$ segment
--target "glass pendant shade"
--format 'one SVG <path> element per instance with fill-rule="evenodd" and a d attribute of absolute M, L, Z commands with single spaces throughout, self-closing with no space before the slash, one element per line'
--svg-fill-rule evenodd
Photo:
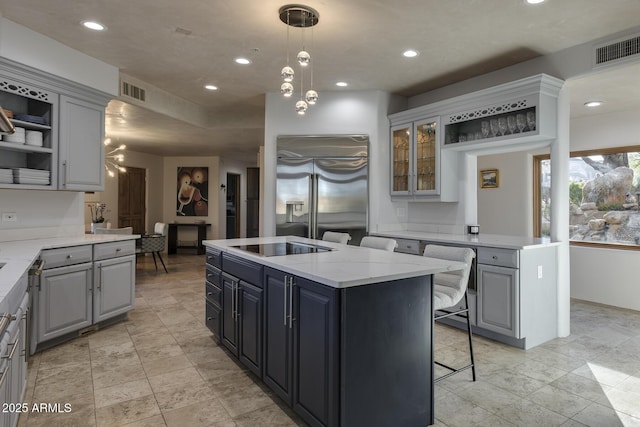
<path fill-rule="evenodd" d="M 304 67 L 305 67 L 310 63 L 311 59 L 309 53 L 304 50 L 301 50 L 297 55 L 297 59 L 300 65 Z"/>
<path fill-rule="evenodd" d="M 296 112 L 300 115 L 304 115 L 305 114 L 308 107 L 307 103 L 303 100 L 298 100 L 295 107 L 296 108 Z"/>
<path fill-rule="evenodd" d="M 292 84 L 288 82 L 286 82 L 281 85 L 281 94 L 285 96 L 286 97 L 291 97 L 294 91 L 294 88 Z"/>
<path fill-rule="evenodd" d="M 311 89 L 306 92 L 305 98 L 307 103 L 311 105 L 315 105 L 318 99 L 318 93 L 314 90 Z"/>
<path fill-rule="evenodd" d="M 289 66 L 285 66 L 282 70 L 281 72 L 281 76 L 285 82 L 289 82 L 293 81 L 295 73 L 293 69 Z"/>

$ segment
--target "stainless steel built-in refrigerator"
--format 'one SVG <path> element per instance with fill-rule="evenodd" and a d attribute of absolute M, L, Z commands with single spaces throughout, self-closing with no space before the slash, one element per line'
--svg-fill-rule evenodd
<path fill-rule="evenodd" d="M 368 136 L 360 135 L 346 136 L 280 136 L 277 140 L 277 170 L 276 235 L 292 235 L 320 239 L 325 231 L 348 232 L 352 237 L 350 244 L 358 245 L 367 232 L 368 186 Z"/>

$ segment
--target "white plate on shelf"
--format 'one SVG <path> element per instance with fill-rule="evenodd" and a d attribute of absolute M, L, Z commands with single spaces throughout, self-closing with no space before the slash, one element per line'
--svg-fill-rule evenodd
<path fill-rule="evenodd" d="M 45 179 L 27 178 L 14 176 L 13 181 L 18 184 L 30 184 L 43 185 L 47 185 L 51 184 L 49 179 Z"/>

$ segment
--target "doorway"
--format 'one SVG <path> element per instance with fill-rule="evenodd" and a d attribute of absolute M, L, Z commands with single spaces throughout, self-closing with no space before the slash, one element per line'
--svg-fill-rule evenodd
<path fill-rule="evenodd" d="M 141 168 L 126 167 L 126 172 L 119 172 L 118 177 L 118 227 L 133 227 L 133 234 L 146 234 L 145 216 L 146 208 L 145 200 L 146 200 L 145 190 L 146 186 L 146 170 Z"/>
<path fill-rule="evenodd" d="M 227 173 L 226 188 L 226 238 L 229 239 L 240 237 L 240 174 Z"/>

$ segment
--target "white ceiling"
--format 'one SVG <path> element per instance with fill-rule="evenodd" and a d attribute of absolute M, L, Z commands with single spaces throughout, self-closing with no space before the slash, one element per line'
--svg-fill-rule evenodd
<path fill-rule="evenodd" d="M 121 72 L 198 105 L 207 115 L 206 125 L 198 126 L 114 99 L 107 109 L 107 133 L 133 150 L 163 155 L 218 155 L 246 159 L 254 154 L 264 139 L 264 93 L 278 91 L 281 83 L 279 73 L 286 60 L 286 26 L 278 18 L 278 9 L 287 2 L 272 0 L 0 0 L 0 15 L 119 68 Z M 410 96 L 638 26 L 640 0 L 549 0 L 533 7 L 520 0 L 311 0 L 304 2 L 319 12 L 319 24 L 313 29 L 313 46 L 309 48 L 314 62 L 314 85 L 319 93 L 337 90 L 334 83 L 341 80 L 349 82 L 348 90 L 381 90 L 404 96 Z M 634 65 L 571 82 L 572 115 L 590 114 L 581 107 L 584 100 L 596 97 L 607 101 L 599 113 L 640 107 L 640 65 Z M 97 34 L 81 27 L 80 22 L 89 19 L 100 21 L 109 28 Z M 401 53 L 408 48 L 417 49 L 421 54 L 415 59 L 402 58 Z M 248 56 L 254 63 L 241 67 L 232 61 L 237 56 Z M 298 30 L 291 30 L 291 51 L 300 47 Z M 204 84 L 216 84 L 220 89 L 215 92 L 204 90 Z"/>

